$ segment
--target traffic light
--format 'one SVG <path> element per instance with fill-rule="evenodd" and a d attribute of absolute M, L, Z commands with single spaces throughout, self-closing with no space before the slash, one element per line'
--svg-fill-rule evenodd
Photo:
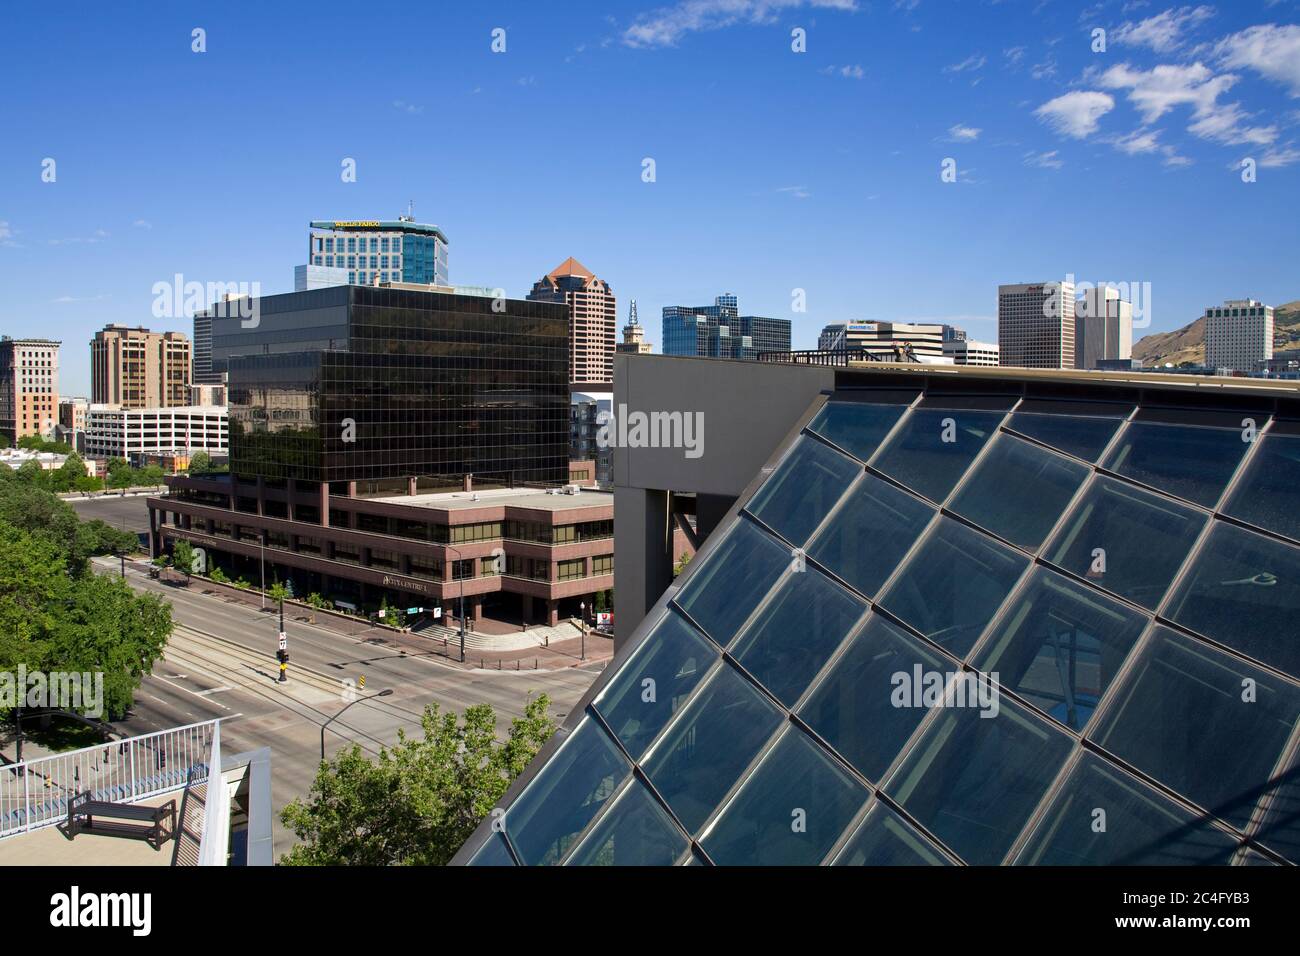
<path fill-rule="evenodd" d="M 289 652 L 284 649 L 279 649 L 277 652 L 277 661 L 283 664 L 289 662 Z"/>

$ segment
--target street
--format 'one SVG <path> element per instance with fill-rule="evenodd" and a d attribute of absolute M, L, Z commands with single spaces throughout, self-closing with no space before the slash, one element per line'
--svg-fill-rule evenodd
<path fill-rule="evenodd" d="M 353 740 L 371 755 L 396 742 L 399 727 L 416 734 L 424 705 L 431 703 L 460 712 L 472 704 L 487 703 L 494 708 L 502 734 L 530 697 L 544 692 L 552 698 L 551 714 L 560 722 L 591 684 L 598 671 L 570 668 L 552 671 L 474 671 L 447 666 L 422 648 L 429 642 L 372 628 L 350 637 L 285 615 L 290 659 L 287 684 L 277 683 L 278 618 L 269 601 L 265 612 L 216 594 L 204 594 L 200 579 L 187 588 L 150 579 L 143 568 L 127 564 L 127 579 L 135 589 L 161 595 L 172 604 L 175 629 L 166 653 L 137 692 L 131 714 L 116 725 L 126 734 L 139 734 L 221 717 L 223 747 L 229 754 L 269 746 L 272 752 L 276 858 L 289 848 L 293 836 L 278 823 L 278 811 L 295 797 L 307 795 L 319 764 L 321 726 L 350 700 L 348 680 L 366 685 L 352 693 L 358 698 L 392 688 L 392 696 L 358 702 L 328 728 L 324 745 L 329 754 Z M 100 573 L 118 573 L 117 559 L 95 559 Z"/>

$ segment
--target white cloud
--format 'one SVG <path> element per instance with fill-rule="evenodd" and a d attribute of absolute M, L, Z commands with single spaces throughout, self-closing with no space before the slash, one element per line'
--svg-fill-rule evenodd
<path fill-rule="evenodd" d="M 1059 133 L 1081 140 L 1096 131 L 1099 119 L 1114 108 L 1114 98 L 1108 94 L 1096 91 L 1074 91 L 1055 98 L 1043 104 L 1035 110 L 1035 115 Z"/>
<path fill-rule="evenodd" d="M 1057 72 L 1057 63 L 1054 55 L 1050 54 L 1043 62 L 1032 65 L 1031 70 L 1031 75 L 1033 79 L 1038 80 L 1049 79 L 1055 76 Z"/>
<path fill-rule="evenodd" d="M 793 186 L 781 187 L 776 190 L 779 193 L 789 194 L 792 198 L 799 199 L 808 199 L 811 195 L 806 186 Z"/>
<path fill-rule="evenodd" d="M 0 220 L 0 241 L 13 239 L 14 233 L 8 221 Z"/>
<path fill-rule="evenodd" d="M 417 114 L 422 113 L 424 107 L 402 100 L 394 100 L 392 104 L 395 109 L 410 114 Z"/>
<path fill-rule="evenodd" d="M 675 4 L 642 14 L 622 34 L 623 43 L 635 48 L 673 46 L 688 33 L 725 28 L 739 23 L 772 24 L 780 11 L 804 6 L 852 12 L 858 9 L 857 0 L 680 0 Z"/>
<path fill-rule="evenodd" d="M 1018 65 L 1025 55 L 1026 47 L 1022 46 L 1016 46 L 1002 50 L 1003 54 L 1009 65 L 1015 66 Z"/>
<path fill-rule="evenodd" d="M 1252 27 L 1222 39 L 1213 47 L 1213 53 L 1225 67 L 1249 69 L 1288 87 L 1292 97 L 1300 97 L 1300 25 L 1279 26 L 1270 24 Z"/>
<path fill-rule="evenodd" d="M 965 60 L 959 63 L 950 65 L 943 68 L 942 72 L 947 73 L 958 73 L 970 70 L 979 70 L 986 64 L 986 57 L 979 54 L 973 54 Z"/>
<path fill-rule="evenodd" d="M 1213 7 L 1202 5 L 1195 7 L 1170 8 L 1157 15 L 1136 23 L 1126 22 L 1111 32 L 1111 38 L 1115 43 L 1148 47 L 1158 53 L 1170 52 L 1179 48 L 1183 43 L 1183 32 L 1193 30 L 1216 13 Z"/>
<path fill-rule="evenodd" d="M 1156 152 L 1160 148 L 1159 139 L 1160 131 L 1139 129 L 1131 133 L 1113 140 L 1113 144 L 1116 149 L 1129 155 L 1136 155 Z"/>
<path fill-rule="evenodd" d="M 1209 68 L 1198 62 L 1184 65 L 1159 65 L 1148 71 L 1133 68 L 1126 63 L 1113 66 L 1095 78 L 1100 85 L 1108 89 L 1128 90 L 1128 98 L 1142 115 L 1144 123 L 1150 124 L 1177 106 L 1191 106 L 1194 121 L 1188 130 L 1199 137 L 1227 144 L 1245 143 L 1268 144 L 1277 138 L 1276 126 L 1248 126 L 1249 115 L 1242 110 L 1239 103 L 1220 103 L 1219 98 L 1234 86 L 1239 78 L 1233 74 L 1216 75 Z"/>
<path fill-rule="evenodd" d="M 1029 152 L 1024 155 L 1024 164 L 1028 166 L 1057 169 L 1061 168 L 1065 164 L 1059 157 L 1059 151 L 1054 150 L 1046 152 Z"/>
<path fill-rule="evenodd" d="M 1260 167 L 1269 168 L 1276 168 L 1286 166 L 1300 161 L 1300 149 L 1289 145 L 1285 147 L 1271 147 L 1265 150 L 1258 163 Z"/>
<path fill-rule="evenodd" d="M 49 301 L 53 304 L 72 304 L 86 302 L 103 301 L 111 298 L 111 294 L 100 294 L 93 296 L 80 297 L 64 295 Z"/>
<path fill-rule="evenodd" d="M 825 67 L 819 70 L 822 75 L 833 76 L 837 75 L 844 78 L 855 79 L 862 79 L 866 76 L 864 68 L 857 64 L 852 65 L 836 66 L 832 64 Z"/>
<path fill-rule="evenodd" d="M 968 142 L 977 140 L 983 129 L 956 124 L 948 129 L 950 141 L 959 142 Z"/>
<path fill-rule="evenodd" d="M 152 230 L 152 223 L 143 219 L 136 219 L 133 223 L 133 227 L 142 228 L 148 230 Z"/>

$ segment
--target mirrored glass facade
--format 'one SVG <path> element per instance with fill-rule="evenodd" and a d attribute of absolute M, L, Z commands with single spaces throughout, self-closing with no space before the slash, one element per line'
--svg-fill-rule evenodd
<path fill-rule="evenodd" d="M 1234 428 L 1242 407 L 1193 409 L 1183 393 L 1144 390 L 1141 401 L 1085 401 L 1066 395 L 964 403 L 952 396 L 906 398 L 895 381 L 876 402 L 845 390 L 819 400 L 802 432 L 771 454 L 764 478 L 714 533 L 571 722 L 623 756 L 580 771 L 554 755 L 535 764 L 521 793 L 503 806 L 515 862 L 536 862 L 530 828 L 545 847 L 578 822 L 570 791 L 591 808 L 596 781 L 623 775 L 569 852 L 547 862 L 703 864 L 866 865 L 1041 864 L 1075 865 L 1300 863 L 1300 546 L 1292 524 L 1268 516 L 1300 513 L 1300 488 L 1273 480 L 1267 468 L 1293 469 L 1294 413 L 1248 411 L 1255 430 Z M 498 857 L 485 827 L 460 854 Z M 550 782 L 560 771 L 574 778 L 565 788 Z"/>
<path fill-rule="evenodd" d="M 214 318 L 213 367 L 229 371 L 231 471 L 239 475 L 317 482 L 473 474 L 482 481 L 561 483 L 566 482 L 569 402 L 567 375 L 568 318 L 565 305 L 504 299 L 504 311 L 495 311 L 490 298 L 375 287 L 343 286 L 258 299 L 254 318 Z"/>

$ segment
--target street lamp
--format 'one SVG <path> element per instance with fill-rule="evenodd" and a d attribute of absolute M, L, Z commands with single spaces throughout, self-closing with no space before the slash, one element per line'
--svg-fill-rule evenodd
<path fill-rule="evenodd" d="M 333 716 L 328 719 L 321 727 L 320 742 L 321 761 L 325 760 L 325 731 L 328 726 L 354 704 L 373 699 L 390 696 L 395 692 L 390 688 L 369 696 L 358 698 L 348 703 Z"/>
<path fill-rule="evenodd" d="M 581 650 L 580 660 L 585 661 L 585 635 L 586 631 L 585 614 L 585 602 L 580 602 L 580 628 L 581 642 L 580 646 Z"/>
<path fill-rule="evenodd" d="M 464 576 L 458 578 L 460 582 L 459 593 L 459 658 L 462 664 L 465 660 L 465 647 L 466 631 L 463 600 Z M 458 562 L 462 560 L 460 550 L 448 544 L 443 546 L 456 554 Z M 455 574 L 455 564 L 452 564 L 453 572 Z"/>
<path fill-rule="evenodd" d="M 261 607 L 264 612 L 265 609 L 266 588 L 265 583 L 265 563 L 264 554 L 266 535 L 265 529 L 259 531 L 259 552 L 260 566 L 261 588 Z"/>

